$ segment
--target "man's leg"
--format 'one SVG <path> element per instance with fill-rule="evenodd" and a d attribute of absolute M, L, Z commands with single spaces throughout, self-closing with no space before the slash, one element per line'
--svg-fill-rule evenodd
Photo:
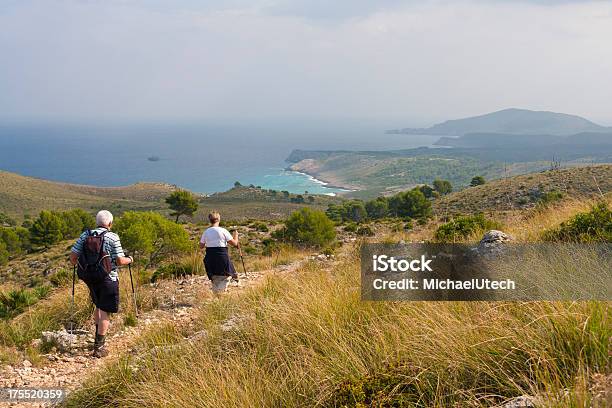
<path fill-rule="evenodd" d="M 110 324 L 109 316 L 107 312 L 101 310 L 96 308 L 96 332 L 94 346 L 94 351 L 93 356 L 99 358 L 108 355 L 108 352 L 105 348 L 105 336 Z"/>
<path fill-rule="evenodd" d="M 106 335 L 106 333 L 108 329 L 110 324 L 110 320 L 109 315 L 107 312 L 100 310 L 99 311 L 98 330 L 98 334 L 102 335 Z"/>

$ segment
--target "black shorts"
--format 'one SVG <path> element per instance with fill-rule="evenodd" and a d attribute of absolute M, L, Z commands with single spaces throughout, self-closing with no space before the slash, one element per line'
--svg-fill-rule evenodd
<path fill-rule="evenodd" d="M 108 313 L 117 313 L 119 304 L 119 280 L 114 281 L 108 278 L 103 281 L 89 286 L 90 293 L 92 301 L 97 308 Z"/>
<path fill-rule="evenodd" d="M 228 247 L 207 247 L 204 259 L 204 265 L 208 278 L 212 280 L 212 276 L 228 276 L 237 277 L 236 271 L 229 257 L 228 251 Z"/>

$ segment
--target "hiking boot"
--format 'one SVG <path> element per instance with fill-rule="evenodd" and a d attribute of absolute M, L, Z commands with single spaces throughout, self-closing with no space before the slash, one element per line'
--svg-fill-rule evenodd
<path fill-rule="evenodd" d="M 95 348 L 93 352 L 92 356 L 96 358 L 101 358 L 105 357 L 109 355 L 109 352 L 107 348 L 105 347 L 101 347 L 99 348 Z"/>

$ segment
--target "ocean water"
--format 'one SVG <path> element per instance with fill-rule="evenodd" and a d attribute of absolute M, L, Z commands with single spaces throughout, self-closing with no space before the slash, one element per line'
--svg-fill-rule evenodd
<path fill-rule="evenodd" d="M 287 164 L 285 160 L 293 149 L 382 150 L 408 148 L 431 145 L 437 138 L 426 136 L 386 135 L 383 130 L 389 127 L 381 123 L 305 123 L 301 122 L 267 123 L 126 123 L 120 124 L 0 123 L 0 169 L 30 176 L 59 181 L 102 186 L 118 186 L 143 181 L 157 181 L 171 183 L 201 193 L 224 191 L 232 187 L 234 181 L 298 193 L 308 192 L 328 194 L 338 191 L 307 175 L 286 171 Z M 159 157 L 159 161 L 148 161 L 151 156 Z"/>

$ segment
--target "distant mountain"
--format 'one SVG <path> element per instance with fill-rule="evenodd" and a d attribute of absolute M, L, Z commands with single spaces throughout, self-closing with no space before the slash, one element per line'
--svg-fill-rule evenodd
<path fill-rule="evenodd" d="M 596 133 L 608 132 L 612 134 L 612 128 L 601 126 L 579 116 L 543 111 L 535 111 L 513 108 L 474 117 L 447 121 L 428 128 L 409 128 L 386 131 L 391 134 L 408 134 L 454 136 L 461 136 L 471 133 L 488 133 L 518 135 L 540 135 L 567 136 L 585 132 Z"/>
<path fill-rule="evenodd" d="M 445 136 L 436 141 L 434 145 L 459 148 L 515 148 L 518 146 L 527 149 L 533 147 L 545 147 L 551 149 L 555 146 L 559 147 L 565 145 L 588 147 L 608 150 L 609 152 L 612 147 L 612 132 L 607 133 L 585 132 L 566 136 L 559 136 L 547 134 L 539 134 L 535 135 L 525 134 L 480 133 L 470 133 L 457 137 L 449 137 Z"/>

